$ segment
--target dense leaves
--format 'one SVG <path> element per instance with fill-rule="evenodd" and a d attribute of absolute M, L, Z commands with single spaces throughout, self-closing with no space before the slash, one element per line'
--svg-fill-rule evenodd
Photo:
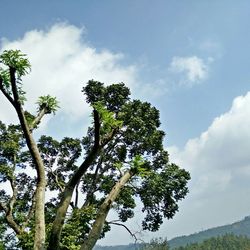
<path fill-rule="evenodd" d="M 49 96 L 51 95 L 45 95 L 47 96 L 43 96 L 39 97 L 37 104 L 38 102 L 38 111 L 42 111 L 44 109 L 46 114 L 54 113 L 54 115 L 56 111 L 59 107 L 58 102 L 55 97 Z"/>
<path fill-rule="evenodd" d="M 20 77 L 25 75 L 30 71 L 31 67 L 29 60 L 27 59 L 25 54 L 24 54 L 19 50 L 5 50 L 0 56 L 0 62 L 7 66 L 15 69 L 17 73 L 17 76 Z"/>

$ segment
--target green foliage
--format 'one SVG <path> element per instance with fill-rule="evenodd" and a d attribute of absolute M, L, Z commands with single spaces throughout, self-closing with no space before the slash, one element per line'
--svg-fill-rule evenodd
<path fill-rule="evenodd" d="M 14 70 L 17 75 L 17 87 L 16 85 L 18 96 L 19 94 L 19 100 L 22 105 L 26 100 L 25 96 L 25 92 L 22 88 L 21 77 L 25 75 L 30 71 L 31 67 L 30 63 L 26 57 L 26 55 L 20 52 L 22 51 L 18 50 L 5 50 L 0 56 L 0 63 L 2 63 L 4 67 L 0 67 L 0 79 L 2 79 L 2 86 L 1 86 L 9 96 L 13 95 L 12 91 L 11 82 L 11 77 L 10 73 L 11 69 L 15 69 Z M 6 65 L 9 69 L 5 69 Z"/>
<path fill-rule="evenodd" d="M 129 100 L 130 90 L 126 87 L 124 83 L 117 84 L 113 84 L 106 87 L 105 88 L 103 83 L 92 80 L 91 79 L 85 87 L 81 90 L 85 93 L 86 97 L 86 101 L 92 105 L 99 102 L 104 104 L 107 108 L 108 110 L 112 112 L 117 113 L 124 104 Z"/>
<path fill-rule="evenodd" d="M 117 119 L 114 114 L 114 112 L 110 111 L 100 102 L 97 102 L 92 105 L 94 109 L 98 112 L 100 119 L 102 123 L 101 135 L 110 134 L 113 129 L 117 129 L 122 127 L 122 121 Z"/>
<path fill-rule="evenodd" d="M 250 248 L 250 239 L 244 236 L 228 235 L 230 234 L 222 236 L 217 237 L 213 237 L 204 241 L 201 243 L 195 243 L 188 245 L 184 247 L 175 248 L 175 250 L 230 250 L 249 250 Z"/>
<path fill-rule="evenodd" d="M 212 237 L 216 237 L 228 234 L 240 235 L 249 237 L 250 239 L 250 216 L 246 217 L 242 220 L 229 225 L 226 225 L 213 228 L 206 230 L 187 236 L 182 236 L 174 238 L 169 241 L 169 246 L 170 244 L 171 248 L 175 248 L 180 246 L 184 246 L 188 244 L 195 243 L 200 243 L 203 241 Z"/>
<path fill-rule="evenodd" d="M 81 209 L 74 209 L 70 218 L 68 219 L 63 231 L 62 236 L 62 249 L 76 250 L 80 249 L 80 246 L 85 238 L 86 233 L 88 233 L 91 228 L 91 226 L 90 222 L 92 222 L 94 218 L 96 213 L 96 209 L 92 206 L 91 206 Z"/>
<path fill-rule="evenodd" d="M 2 242 L 0 242 L 0 250 L 5 250 L 4 243 Z"/>
<path fill-rule="evenodd" d="M 153 239 L 149 244 L 147 244 L 140 249 L 142 250 L 169 250 L 169 246 L 167 241 L 166 239 L 158 238 L 157 239 Z"/>
<path fill-rule="evenodd" d="M 132 186 L 130 192 L 125 187 L 119 195 L 128 198 L 122 201 L 118 198 L 114 206 L 117 209 L 119 218 L 125 221 L 133 216 L 134 202 L 131 202 L 138 194 L 144 204 L 143 211 L 146 215 L 143 221 L 143 228 L 149 230 L 153 231 L 157 230 L 163 221 L 163 217 L 172 218 L 175 213 L 178 209 L 177 201 L 184 198 L 188 191 L 186 187 L 187 182 L 190 178 L 189 174 L 175 165 L 168 162 L 168 153 L 164 150 L 163 145 L 164 132 L 158 129 L 160 125 L 159 116 L 159 111 L 148 103 L 137 100 L 130 101 L 128 94 L 129 94 L 123 83 L 119 84 L 115 84 L 105 87 L 103 83 L 89 81 L 87 85 L 83 90 L 87 97 L 87 101 L 101 113 L 101 117 L 107 117 L 108 124 L 112 124 L 116 118 L 119 123 L 120 129 L 115 137 L 103 151 L 99 158 L 93 166 L 93 169 L 97 169 L 101 175 L 97 175 L 93 172 L 83 177 L 83 192 L 94 190 L 105 194 L 109 193 L 114 184 L 118 180 L 120 175 L 128 169 L 133 169 L 135 175 L 131 182 Z M 90 127 L 88 134 L 83 140 L 84 149 L 88 150 L 93 145 L 94 131 Z M 97 198 L 92 195 L 91 197 L 96 204 L 100 204 Z M 98 176 L 98 186 L 91 180 Z M 101 126 L 102 131 L 109 132 L 109 129 L 105 129 Z M 104 98 L 107 96 L 113 97 L 111 98 Z M 114 92 L 118 89 L 118 93 Z"/>
<path fill-rule="evenodd" d="M 26 75 L 30 71 L 31 67 L 31 65 L 25 54 L 24 54 L 19 50 L 5 50 L 0 56 L 0 62 L 7 66 L 15 69 L 19 78 L 22 76 Z"/>
<path fill-rule="evenodd" d="M 4 70 L 4 69 L 0 67 L 0 78 L 2 79 L 4 88 L 5 88 L 6 92 L 10 95 L 11 95 L 11 90 L 10 75 L 9 70 Z"/>
<path fill-rule="evenodd" d="M 162 222 L 162 217 L 172 218 L 178 209 L 177 201 L 185 197 L 188 191 L 186 185 L 191 176 L 185 170 L 181 169 L 174 164 L 170 164 L 165 166 L 160 173 L 156 172 L 153 172 L 144 179 L 140 188 L 138 192 L 144 205 L 143 212 L 148 212 L 143 223 L 143 228 L 152 231 L 158 231 L 159 227 Z"/>
<path fill-rule="evenodd" d="M 40 111 L 44 109 L 45 109 L 45 113 L 48 114 L 52 113 L 55 114 L 55 113 L 59 107 L 58 102 L 56 99 L 56 97 L 53 97 L 49 95 L 45 95 L 47 96 L 43 96 L 39 97 L 38 102 L 37 100 L 38 107 L 38 111 Z"/>

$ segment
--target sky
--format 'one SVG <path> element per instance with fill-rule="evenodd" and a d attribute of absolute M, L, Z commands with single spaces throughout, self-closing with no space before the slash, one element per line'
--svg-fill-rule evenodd
<path fill-rule="evenodd" d="M 45 119 L 37 135 L 45 133 L 58 138 L 65 136 L 83 136 L 90 121 L 90 111 L 80 90 L 88 80 L 94 79 L 108 84 L 122 82 L 131 88 L 133 98 L 138 98 L 150 102 L 160 110 L 162 127 L 166 134 L 164 145 L 169 152 L 171 161 L 190 171 L 192 179 L 189 184 L 190 193 L 180 204 L 180 210 L 172 220 L 165 222 L 158 233 L 145 233 L 141 236 L 144 240 L 161 236 L 170 239 L 176 236 L 197 232 L 204 229 L 229 223 L 242 219 L 250 214 L 250 88 L 250 2 L 242 0 L 237 1 L 219 0 L 204 1 L 144 0 L 109 0 L 103 1 L 91 0 L 61 0 L 27 1 L 0 0 L 1 5 L 0 26 L 0 51 L 7 49 L 20 49 L 27 54 L 32 65 L 32 72 L 22 80 L 27 93 L 28 101 L 25 108 L 35 112 L 35 103 L 38 96 L 48 94 L 58 97 L 61 107 L 56 115 Z M 133 240 L 123 229 L 115 228 L 98 244 L 125 244 Z M 0 121 L 9 122 L 15 121 L 15 115 L 4 97 L 0 94 Z M 127 224 L 134 231 L 140 231 L 140 209 L 137 207 L 137 217 Z"/>

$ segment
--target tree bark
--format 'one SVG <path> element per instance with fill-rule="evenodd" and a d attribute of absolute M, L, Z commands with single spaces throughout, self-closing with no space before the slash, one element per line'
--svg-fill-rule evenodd
<path fill-rule="evenodd" d="M 127 171 L 115 185 L 105 200 L 102 204 L 97 214 L 97 216 L 92 228 L 88 236 L 88 239 L 82 244 L 81 249 L 82 250 L 90 250 L 94 247 L 102 232 L 103 227 L 107 216 L 111 208 L 113 203 L 119 194 L 121 190 L 124 186 L 129 180 L 132 176 L 132 171 Z"/>

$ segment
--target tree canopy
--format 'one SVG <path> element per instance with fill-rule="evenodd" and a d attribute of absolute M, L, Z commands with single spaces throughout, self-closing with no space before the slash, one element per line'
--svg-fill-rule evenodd
<path fill-rule="evenodd" d="M 124 223 L 129 219 L 134 217 L 134 210 L 136 206 L 136 198 L 141 200 L 144 217 L 142 224 L 142 230 L 157 231 L 163 222 L 163 218 L 172 218 L 178 210 L 177 202 L 185 197 L 188 191 L 187 183 L 190 178 L 189 173 L 175 164 L 169 162 L 168 153 L 164 148 L 163 141 L 165 134 L 160 128 L 160 118 L 159 111 L 149 103 L 130 99 L 130 90 L 123 82 L 106 86 L 100 82 L 91 80 L 83 87 L 82 91 L 92 110 L 92 121 L 85 136 L 78 138 L 65 137 L 59 140 L 47 135 L 43 135 L 36 140 L 33 135 L 45 115 L 55 114 L 60 105 L 55 98 L 49 95 L 39 97 L 37 103 L 37 113 L 33 114 L 23 107 L 27 101 L 23 90 L 22 77 L 29 72 L 31 66 L 26 56 L 16 49 L 2 52 L 0 59 L 1 65 L 0 72 L 0 90 L 14 108 L 19 119 L 19 124 L 5 124 L 0 121 L 0 187 L 9 185 L 11 191 L 7 192 L 3 187 L 0 191 L 0 238 L 6 249 L 92 249 L 98 239 L 105 236 L 110 230 L 112 225 L 121 225 L 128 229 Z M 117 221 L 108 221 L 107 216 L 111 209 L 117 212 Z M 50 199 L 45 201 L 45 192 L 49 193 Z M 35 171 L 35 175 L 29 174 Z"/>

